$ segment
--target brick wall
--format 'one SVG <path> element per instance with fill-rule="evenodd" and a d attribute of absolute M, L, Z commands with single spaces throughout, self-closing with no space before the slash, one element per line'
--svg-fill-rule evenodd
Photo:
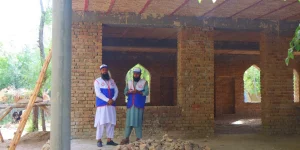
<path fill-rule="evenodd" d="M 220 116 L 223 114 L 235 114 L 235 100 L 234 77 L 218 77 L 216 74 L 215 85 L 215 97 L 215 101 L 216 99 L 215 106 L 216 111 L 215 109 L 216 116 Z"/>
<path fill-rule="evenodd" d="M 175 77 L 176 82 L 176 54 L 166 55 L 150 54 L 144 55 L 137 53 L 124 54 L 122 55 L 117 52 L 104 52 L 102 55 L 102 24 L 83 22 L 85 23 L 73 23 L 72 28 L 72 85 L 71 126 L 72 138 L 94 138 L 96 129 L 93 126 L 94 122 L 95 108 L 95 97 L 93 83 L 95 78 L 99 77 L 99 67 L 102 63 L 102 60 L 109 65 L 112 76 L 116 81 L 119 87 L 121 93 L 117 100 L 119 102 L 124 102 L 124 95 L 122 94 L 125 86 L 124 82 L 125 76 L 128 70 L 137 63 L 140 63 L 149 70 L 152 76 L 152 81 L 155 81 L 150 85 L 155 88 L 160 87 L 159 82 L 160 77 Z M 174 106 L 169 107 L 165 106 L 158 107 L 154 106 L 150 106 L 145 109 L 145 114 L 144 135 L 150 136 L 154 134 L 158 135 L 167 133 L 171 134 L 170 131 L 174 131 L 182 129 L 182 125 L 178 123 L 181 119 L 181 108 Z M 126 108 L 122 106 L 118 106 L 117 109 L 117 117 L 116 136 L 123 136 L 125 121 Z M 159 104 L 160 99 L 159 94 L 151 96 L 153 105 Z M 156 94 L 158 90 L 154 90 L 150 91 Z M 152 130 L 154 126 L 156 130 Z"/>
<path fill-rule="evenodd" d="M 288 47 L 289 47 L 289 40 L 284 39 L 277 36 L 277 32 L 271 31 L 267 31 L 261 34 L 261 53 L 260 57 L 261 63 L 261 71 L 262 93 L 262 121 L 264 132 L 268 134 L 291 134 L 295 133 L 296 129 L 300 125 L 299 122 L 297 124 L 297 111 L 294 105 L 293 98 L 293 72 L 292 68 L 286 66 L 283 60 L 285 59 Z"/>
<path fill-rule="evenodd" d="M 93 86 L 94 79 L 99 76 L 99 66 L 102 62 L 107 63 L 110 67 L 113 78 L 116 80 L 120 90 L 120 95 L 118 99 L 118 105 L 124 105 L 124 101 L 123 90 L 125 86 L 124 80 L 127 70 L 139 62 L 150 71 L 152 77 L 151 88 L 151 98 L 152 104 L 145 109 L 145 117 L 144 134 L 150 136 L 154 134 L 173 134 L 178 133 L 182 136 L 197 137 L 214 134 L 214 83 L 216 86 L 216 102 L 219 102 L 222 97 L 235 97 L 235 114 L 246 115 L 256 115 L 260 114 L 260 104 L 247 104 L 243 102 L 243 72 L 253 64 L 258 64 L 262 71 L 261 77 L 262 83 L 262 113 L 263 125 L 266 133 L 289 133 L 300 132 L 300 110 L 296 109 L 293 99 L 293 90 L 292 69 L 296 67 L 299 71 L 299 62 L 294 61 L 290 67 L 286 67 L 283 61 L 286 55 L 286 51 L 288 44 L 288 40 L 274 36 L 262 34 L 261 47 L 261 56 L 243 56 L 239 55 L 231 56 L 214 56 L 213 47 L 212 31 L 210 29 L 190 28 L 183 28 L 178 34 L 178 54 L 168 54 L 146 53 L 146 54 L 123 52 L 105 52 L 102 54 L 102 23 L 73 23 L 72 30 L 72 87 L 71 124 L 72 138 L 78 138 L 95 137 L 95 130 L 93 126 L 95 111 L 95 96 Z M 154 106 L 161 104 L 160 81 L 163 77 L 173 77 L 178 80 L 174 85 L 178 87 L 174 97 L 174 106 Z M 116 136 L 123 136 L 126 110 L 125 106 L 117 106 L 117 116 L 118 120 L 116 130 Z M 230 87 L 234 87 L 234 96 L 232 90 L 223 89 L 224 86 Z M 217 114 L 219 110 L 217 107 Z"/>
<path fill-rule="evenodd" d="M 178 48 L 177 71 L 178 84 L 177 88 L 178 92 L 178 105 L 182 107 L 182 112 L 184 117 L 182 121 L 184 132 L 184 134 L 188 134 L 192 136 L 197 136 L 212 135 L 214 132 L 214 63 L 214 53 L 212 33 L 211 29 L 191 28 L 183 28 L 178 34 Z"/>
<path fill-rule="evenodd" d="M 72 73 L 71 82 L 72 80 L 71 89 L 71 132 L 73 138 L 88 137 L 96 132 L 93 126 L 95 110 L 95 98 L 93 84 L 95 79 L 99 73 L 99 66 L 102 62 L 102 23 L 92 23 L 82 22 L 80 23 L 73 23 L 72 28 Z"/>
<path fill-rule="evenodd" d="M 181 135 L 182 131 L 186 129 L 186 128 L 181 122 L 183 118 L 181 108 L 177 106 L 146 106 L 144 111 L 143 138 L 148 138 L 152 136 L 156 137 L 161 136 L 161 137 L 165 134 L 171 135 L 172 136 Z M 124 138 L 124 130 L 126 118 L 126 109 L 128 109 L 124 106 L 117 106 L 117 125 L 115 129 L 115 137 Z M 131 136 L 134 137 L 136 136 L 133 131 L 131 135 Z M 187 135 L 186 135 L 187 138 L 189 136 Z"/>
<path fill-rule="evenodd" d="M 216 91 L 215 96 L 216 94 L 216 117 L 227 113 L 222 111 L 224 108 L 223 103 L 227 103 L 227 107 L 230 99 L 234 98 L 234 110 L 230 110 L 235 114 L 243 116 L 260 116 L 261 110 L 260 103 L 244 103 L 244 86 L 243 77 L 244 73 L 250 66 L 255 65 L 259 66 L 259 56 L 255 55 L 215 55 L 215 71 L 216 81 L 215 85 Z M 230 90 L 229 88 L 233 88 L 235 90 Z"/>
<path fill-rule="evenodd" d="M 125 77 L 128 71 L 138 63 L 145 67 L 151 75 L 150 92 L 151 90 L 150 97 L 150 102 L 147 106 L 171 106 L 176 104 L 176 92 L 177 94 L 176 85 L 176 54 L 168 53 L 148 53 L 126 52 L 103 52 L 103 63 L 108 65 L 113 78 L 118 86 L 120 93 L 118 97 L 117 104 L 119 106 L 126 106 L 124 93 L 125 83 Z M 164 77 L 169 77 L 173 78 L 173 85 L 175 85 L 173 89 L 161 89 L 161 82 L 160 80 Z M 172 95 L 168 95 L 165 97 L 173 97 L 173 99 L 162 99 L 161 92 L 166 92 L 166 94 L 174 94 Z M 172 90 L 171 92 L 167 90 Z"/>

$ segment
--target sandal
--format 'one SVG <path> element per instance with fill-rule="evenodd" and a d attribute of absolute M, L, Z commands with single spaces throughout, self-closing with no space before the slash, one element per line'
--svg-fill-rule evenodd
<path fill-rule="evenodd" d="M 120 144 L 121 145 L 129 144 L 129 139 L 123 139 Z"/>

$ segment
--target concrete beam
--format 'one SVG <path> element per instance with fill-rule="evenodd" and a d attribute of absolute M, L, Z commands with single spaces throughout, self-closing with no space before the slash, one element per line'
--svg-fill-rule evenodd
<path fill-rule="evenodd" d="M 246 50 L 250 50 L 255 51 L 260 49 L 259 42 L 251 42 L 235 41 L 214 41 L 214 49 L 229 49 Z"/>
<path fill-rule="evenodd" d="M 72 0 L 53 0 L 53 27 L 52 34 L 54 38 L 53 39 L 52 47 L 53 51 L 52 64 L 52 71 L 51 94 L 51 122 L 50 145 L 50 150 L 70 150 L 71 129 L 70 124 L 71 90 L 71 59 L 72 53 L 71 46 L 72 12 Z"/>
<path fill-rule="evenodd" d="M 239 55 L 259 55 L 260 53 L 260 51 L 254 51 L 250 49 L 251 50 L 237 50 L 226 49 L 222 50 L 215 50 L 214 52 L 215 56 L 217 53 L 217 55 L 220 54 L 224 54 Z"/>
<path fill-rule="evenodd" d="M 155 53 L 175 53 L 177 52 L 177 48 L 163 48 L 147 47 L 126 47 L 110 46 L 103 46 L 102 49 L 104 51 L 125 52 L 141 52 L 146 53 L 144 52 Z"/>
<path fill-rule="evenodd" d="M 104 37 L 102 41 L 103 46 L 126 46 L 143 47 L 151 47 L 168 48 L 177 48 L 177 40 L 175 39 L 153 39 L 135 38 L 106 38 Z"/>
<path fill-rule="evenodd" d="M 268 20 L 258 19 L 252 20 L 254 19 L 246 19 L 216 18 L 203 18 L 192 16 L 165 16 L 157 14 L 158 15 L 146 14 L 141 14 L 143 15 L 131 13 L 121 14 L 105 14 L 98 12 L 93 12 L 73 11 L 73 17 L 72 15 L 73 22 L 101 22 L 104 24 L 109 25 L 133 27 L 162 27 L 171 28 L 182 27 L 186 26 L 191 27 L 195 26 L 200 27 L 211 27 L 216 29 L 214 30 L 234 30 L 257 31 L 261 31 L 266 29 L 271 30 L 283 32 L 287 32 L 294 31 L 297 26 L 298 26 L 299 22 L 274 21 Z"/>
<path fill-rule="evenodd" d="M 109 46 L 128 47 L 142 47 L 161 48 L 177 48 L 177 40 L 175 39 L 153 39 L 133 38 L 106 38 L 104 37 L 102 41 L 103 42 L 103 46 Z M 259 49 L 259 42 L 253 42 L 233 41 L 214 41 L 214 48 L 217 49 L 228 49 L 247 50 L 258 51 Z"/>
<path fill-rule="evenodd" d="M 112 52 L 130 52 L 153 53 L 177 53 L 177 48 L 166 48 L 148 47 L 138 47 L 120 46 L 103 46 L 102 49 L 105 53 L 105 51 Z M 259 55 L 260 53 L 260 51 L 246 50 L 229 49 L 226 49 L 222 50 L 214 50 L 215 55 L 223 54 L 240 55 Z"/>

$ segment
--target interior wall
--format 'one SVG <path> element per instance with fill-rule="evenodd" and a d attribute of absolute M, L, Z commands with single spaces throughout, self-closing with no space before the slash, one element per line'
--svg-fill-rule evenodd
<path fill-rule="evenodd" d="M 155 106 L 171 106 L 176 105 L 176 95 L 177 91 L 176 76 L 176 54 L 168 53 L 147 53 L 147 56 L 143 53 L 133 52 L 112 52 L 104 51 L 103 54 L 103 63 L 107 64 L 112 75 L 112 77 L 115 81 L 119 89 L 119 95 L 116 102 L 118 106 L 126 106 L 124 93 L 125 83 L 125 78 L 128 71 L 137 64 L 141 64 L 143 66 L 149 71 L 151 75 L 150 91 L 150 103 L 146 105 Z"/>
<path fill-rule="evenodd" d="M 216 117 L 226 114 L 233 114 L 245 116 L 260 116 L 261 110 L 260 103 L 244 103 L 244 86 L 243 77 L 244 73 L 250 66 L 255 65 L 259 66 L 259 59 L 258 55 L 215 55 L 215 74 L 216 78 L 215 85 L 216 91 L 215 95 L 216 107 Z M 230 107 L 232 102 L 234 102 L 234 107 Z"/>

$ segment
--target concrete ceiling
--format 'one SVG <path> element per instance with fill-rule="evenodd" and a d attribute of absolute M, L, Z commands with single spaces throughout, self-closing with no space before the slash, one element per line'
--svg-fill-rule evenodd
<path fill-rule="evenodd" d="M 152 39 L 156 39 L 160 40 L 167 39 L 177 39 L 177 35 L 178 29 L 174 28 L 142 28 L 134 27 L 136 28 L 130 27 L 118 27 L 104 26 L 103 31 L 103 37 L 106 38 L 135 38 Z M 234 31 L 236 32 L 230 31 L 214 31 L 214 40 L 219 41 L 242 41 L 255 42 L 259 42 L 260 38 L 260 33 L 258 32 L 251 32 L 239 31 L 241 32 Z"/>
<path fill-rule="evenodd" d="M 209 0 L 202 0 L 201 4 L 198 3 L 198 0 L 73 0 L 73 11 L 93 11 L 102 12 L 107 14 L 112 13 L 124 13 L 149 14 L 155 14 L 167 16 L 189 16 L 208 17 L 235 18 L 263 19 L 273 20 L 277 20 L 300 21 L 300 3 L 296 2 L 299 0 L 217 0 L 216 4 Z"/>

